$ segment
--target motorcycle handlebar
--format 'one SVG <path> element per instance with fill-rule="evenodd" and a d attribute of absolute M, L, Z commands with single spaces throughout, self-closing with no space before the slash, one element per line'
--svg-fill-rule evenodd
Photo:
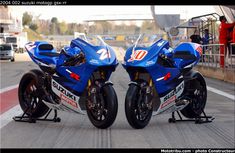
<path fill-rule="evenodd" d="M 64 66 L 71 66 L 77 64 L 79 62 L 81 62 L 79 61 L 85 57 L 83 52 L 78 53 L 80 54 L 76 54 L 76 55 L 71 57 L 62 64 Z"/>

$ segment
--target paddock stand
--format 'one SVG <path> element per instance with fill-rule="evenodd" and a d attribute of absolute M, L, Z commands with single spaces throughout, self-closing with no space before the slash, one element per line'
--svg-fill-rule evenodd
<path fill-rule="evenodd" d="M 172 112 L 172 117 L 168 119 L 168 122 L 171 123 L 175 123 L 177 120 L 177 122 L 180 121 L 195 121 L 195 124 L 199 124 L 212 122 L 215 118 L 211 116 L 207 116 L 204 111 L 203 109 L 202 112 L 204 116 L 200 116 L 192 119 L 183 119 L 179 112 L 180 111 L 176 111 L 180 119 L 178 120 L 176 119 L 174 113 L 176 112 Z"/>
<path fill-rule="evenodd" d="M 47 113 L 44 118 L 33 118 L 32 115 L 26 115 L 26 113 L 30 108 L 28 107 L 24 112 L 22 115 L 23 116 L 17 116 L 13 117 L 13 121 L 14 120 L 18 122 L 25 122 L 32 123 L 36 123 L 37 120 L 44 121 L 48 121 L 59 122 L 62 120 L 58 117 L 57 116 L 57 111 L 58 110 L 54 109 L 54 117 L 51 119 L 46 118 L 48 117 L 52 110 L 51 108 Z"/>

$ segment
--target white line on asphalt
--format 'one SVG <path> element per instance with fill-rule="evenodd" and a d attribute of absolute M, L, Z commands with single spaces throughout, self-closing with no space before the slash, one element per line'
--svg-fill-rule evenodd
<path fill-rule="evenodd" d="M 10 122 L 14 120 L 12 118 L 15 116 L 19 115 L 23 113 L 21 108 L 20 105 L 17 105 L 15 106 L 9 110 L 0 115 L 0 128 L 4 127 L 6 125 Z"/>
<path fill-rule="evenodd" d="M 2 89 L 0 89 L 0 93 L 2 93 L 13 89 L 18 87 L 18 84 L 15 84 L 17 85 L 13 85 Z"/>
<path fill-rule="evenodd" d="M 234 101 L 235 100 L 235 96 L 222 91 L 212 87 L 208 86 L 207 85 L 207 90 L 208 90 L 215 93 L 223 96 L 233 100 Z"/>

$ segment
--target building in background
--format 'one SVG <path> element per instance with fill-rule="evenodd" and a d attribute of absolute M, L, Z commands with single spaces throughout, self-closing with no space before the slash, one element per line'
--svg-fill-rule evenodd
<path fill-rule="evenodd" d="M 22 31 L 23 30 L 22 19 L 22 14 L 18 14 L 17 12 L 18 11 L 7 6 L 0 6 L 0 43 L 12 43 L 14 47 L 15 50 L 18 51 L 22 52 L 24 47 L 25 43 L 27 43 L 27 33 Z"/>

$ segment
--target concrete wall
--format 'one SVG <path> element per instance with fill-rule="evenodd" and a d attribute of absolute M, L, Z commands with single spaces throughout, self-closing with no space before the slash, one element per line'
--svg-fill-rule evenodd
<path fill-rule="evenodd" d="M 211 67 L 207 67 L 198 65 L 194 68 L 197 70 L 205 76 L 211 78 L 213 78 L 221 80 L 235 84 L 235 69 L 231 70 L 232 69 L 220 69 Z"/>

